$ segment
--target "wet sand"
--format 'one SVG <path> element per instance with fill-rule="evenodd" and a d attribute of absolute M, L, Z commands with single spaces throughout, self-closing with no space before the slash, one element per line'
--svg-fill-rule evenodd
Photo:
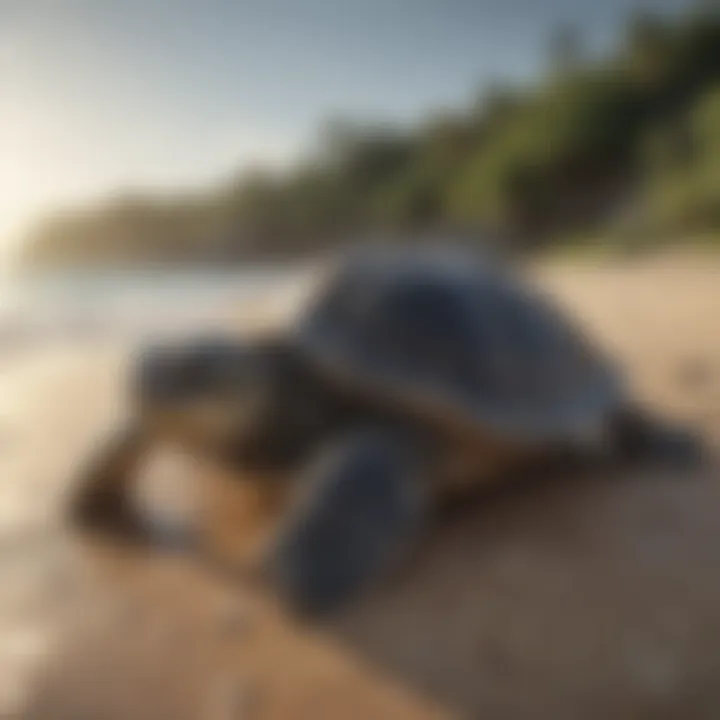
<path fill-rule="evenodd" d="M 284 616 L 269 598 L 178 553 L 79 548 L 67 540 L 59 519 L 72 471 L 95 437 L 120 411 L 117 352 L 85 350 L 6 371 L 0 378 L 10 403 L 0 409 L 3 572 L 8 572 L 0 590 L 0 701 L 26 718 L 330 718 L 553 718 L 718 718 L 720 714 L 720 475 L 714 462 L 692 474 L 647 467 L 630 473 L 602 469 L 558 473 L 480 495 L 440 517 L 424 551 L 393 580 L 335 618 L 315 627 L 301 626 Z M 537 274 L 627 366 L 636 392 L 664 414 L 696 425 L 716 449 L 720 438 L 720 265 L 719 259 L 687 258 L 613 267 L 552 266 Z M 216 482 L 217 493 L 230 491 Z"/>

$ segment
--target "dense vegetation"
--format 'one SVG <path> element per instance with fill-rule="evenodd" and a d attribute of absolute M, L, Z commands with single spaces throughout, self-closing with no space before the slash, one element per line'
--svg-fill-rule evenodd
<path fill-rule="evenodd" d="M 601 58 L 583 57 L 579 40 L 569 28 L 557 33 L 548 71 L 531 87 L 496 87 L 472 107 L 428 119 L 413 128 L 359 125 L 335 120 L 323 129 L 321 146 L 314 156 L 286 173 L 254 171 L 220 187 L 170 200 L 139 196 L 116 199 L 104 207 L 48 219 L 32 231 L 25 258 L 33 264 L 198 261 L 207 262 L 299 254 L 352 236 L 423 229 L 490 229 L 522 249 L 544 247 L 568 237 L 581 237 L 601 231 L 622 243 L 673 237 L 720 229 L 720 11 L 705 8 L 674 18 L 645 14 L 634 17 L 612 53 Z"/>

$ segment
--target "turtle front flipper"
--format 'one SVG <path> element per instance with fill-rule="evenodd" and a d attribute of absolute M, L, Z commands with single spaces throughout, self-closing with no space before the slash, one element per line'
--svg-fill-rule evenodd
<path fill-rule="evenodd" d="M 377 430 L 359 432 L 339 442 L 313 467 L 297 504 L 279 533 L 270 555 L 268 571 L 272 584 L 291 609 L 304 615 L 316 615 L 333 610 L 361 590 L 413 547 L 424 526 L 429 507 L 429 484 L 419 444 L 410 442 L 404 435 Z"/>
<path fill-rule="evenodd" d="M 128 422 L 103 441 L 81 471 L 80 476 L 72 491 L 69 507 L 69 518 L 74 527 L 82 531 L 101 532 L 128 535 L 137 532 L 139 525 L 134 518 L 131 508 L 129 486 L 144 457 L 147 444 L 145 434 L 139 424 Z"/>

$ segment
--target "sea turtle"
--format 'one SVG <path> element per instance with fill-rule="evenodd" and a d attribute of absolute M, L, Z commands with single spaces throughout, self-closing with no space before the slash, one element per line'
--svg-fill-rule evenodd
<path fill-rule="evenodd" d="M 126 481 L 145 450 L 160 439 L 172 439 L 193 451 L 208 453 L 236 467 L 285 473 L 294 489 L 264 563 L 267 576 L 293 609 L 311 613 L 332 610 L 355 594 L 416 545 L 438 496 L 484 482 L 519 464 L 560 453 L 597 455 L 620 449 L 625 456 L 651 449 L 676 452 L 690 449 L 685 435 L 662 431 L 630 402 L 617 369 L 553 303 L 510 271 L 465 250 L 403 248 L 357 251 L 327 265 L 312 291 L 281 330 L 254 338 L 215 338 L 145 350 L 137 362 L 130 385 L 135 409 L 133 422 L 93 459 L 72 506 L 76 519 L 86 527 L 101 519 L 126 516 Z"/>

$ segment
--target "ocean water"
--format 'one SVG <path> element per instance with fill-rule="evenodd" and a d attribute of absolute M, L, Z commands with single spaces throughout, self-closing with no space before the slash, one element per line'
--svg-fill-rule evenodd
<path fill-rule="evenodd" d="M 211 328 L 214 322 L 231 307 L 241 308 L 244 303 L 253 303 L 277 286 L 297 275 L 297 267 L 246 267 L 241 269 L 124 272 L 86 273 L 60 273 L 0 280 L 0 352 L 51 342 L 76 342 L 124 337 L 139 338 Z"/>

